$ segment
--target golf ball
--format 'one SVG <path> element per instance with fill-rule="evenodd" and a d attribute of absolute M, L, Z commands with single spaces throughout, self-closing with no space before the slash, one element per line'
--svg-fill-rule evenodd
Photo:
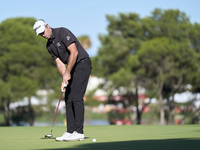
<path fill-rule="evenodd" d="M 91 140 L 94 142 L 96 142 L 96 139 Z"/>

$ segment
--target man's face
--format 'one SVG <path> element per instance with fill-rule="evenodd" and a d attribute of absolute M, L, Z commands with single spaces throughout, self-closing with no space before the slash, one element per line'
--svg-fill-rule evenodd
<path fill-rule="evenodd" d="M 47 39 L 51 38 L 52 34 L 52 31 L 48 24 L 45 26 L 45 31 L 39 34 L 41 36 Z"/>

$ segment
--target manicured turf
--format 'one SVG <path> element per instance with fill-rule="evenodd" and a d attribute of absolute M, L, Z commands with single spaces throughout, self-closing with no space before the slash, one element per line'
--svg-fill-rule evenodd
<path fill-rule="evenodd" d="M 80 150 L 85 149 L 90 150 L 125 150 L 123 149 L 132 150 L 195 150 L 200 150 L 200 125 L 193 125 L 171 126 L 147 125 L 115 126 L 112 125 L 108 126 L 85 126 L 84 130 L 85 132 L 85 141 L 61 142 L 56 142 L 54 137 L 60 136 L 64 133 L 66 127 L 58 126 L 54 126 L 53 131 L 54 138 L 45 139 L 44 137 L 46 134 L 50 134 L 51 127 L 0 127 L 0 149 L 3 150 L 63 150 L 68 149 L 75 150 Z M 96 138 L 97 142 L 93 144 L 92 139 Z"/>

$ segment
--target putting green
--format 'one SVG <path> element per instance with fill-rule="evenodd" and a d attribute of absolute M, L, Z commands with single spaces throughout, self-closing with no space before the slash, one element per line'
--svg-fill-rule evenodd
<path fill-rule="evenodd" d="M 61 142 L 56 142 L 55 137 L 60 136 L 65 132 L 66 128 L 63 126 L 54 126 L 53 131 L 53 138 L 44 139 L 45 134 L 50 134 L 51 127 L 0 127 L 0 149 L 3 150 L 63 150 L 67 149 L 80 150 L 85 149 L 90 150 L 125 150 L 123 149 L 132 150 L 178 150 L 189 150 L 187 149 L 195 150 L 199 150 L 200 140 L 200 125 L 187 125 L 175 126 L 169 125 L 165 126 L 153 125 L 140 125 L 122 126 L 111 125 L 107 126 L 84 126 L 85 136 L 85 141 Z M 95 143 L 91 142 L 94 137 L 97 141 Z"/>

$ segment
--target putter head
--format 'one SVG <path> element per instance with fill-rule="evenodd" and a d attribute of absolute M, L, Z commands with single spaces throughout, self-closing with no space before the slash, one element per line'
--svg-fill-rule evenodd
<path fill-rule="evenodd" d="M 51 134 L 47 134 L 49 135 L 45 135 L 45 138 L 50 138 L 54 136 Z"/>

